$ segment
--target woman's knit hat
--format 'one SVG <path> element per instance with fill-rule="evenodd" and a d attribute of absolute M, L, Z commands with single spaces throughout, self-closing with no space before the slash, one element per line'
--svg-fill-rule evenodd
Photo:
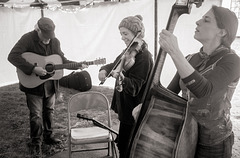
<path fill-rule="evenodd" d="M 123 19 L 119 25 L 119 28 L 124 27 L 128 29 L 133 32 L 134 36 L 135 35 L 139 32 L 137 31 L 141 31 L 141 34 L 138 36 L 142 38 L 144 37 L 145 30 L 144 26 L 142 22 L 143 19 L 141 15 L 136 15 L 134 16 L 130 16 Z"/>
<path fill-rule="evenodd" d="M 227 33 L 223 38 L 222 40 L 222 44 L 226 46 L 226 47 L 230 47 L 236 36 L 236 35 L 238 28 L 238 20 L 235 13 L 226 8 L 222 7 L 219 7 L 214 5 L 212 8 L 214 14 L 217 22 L 217 26 L 221 29 L 225 29 Z"/>

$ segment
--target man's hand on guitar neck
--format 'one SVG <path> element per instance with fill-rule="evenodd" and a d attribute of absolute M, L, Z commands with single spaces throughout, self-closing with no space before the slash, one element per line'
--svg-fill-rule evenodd
<path fill-rule="evenodd" d="M 88 68 L 88 65 L 86 64 L 81 64 L 81 67 L 79 67 L 80 70 L 84 70 L 82 69 Z"/>
<path fill-rule="evenodd" d="M 35 68 L 34 66 L 33 73 L 34 73 L 39 76 L 44 76 L 48 73 L 47 72 L 44 68 L 36 66 Z"/>

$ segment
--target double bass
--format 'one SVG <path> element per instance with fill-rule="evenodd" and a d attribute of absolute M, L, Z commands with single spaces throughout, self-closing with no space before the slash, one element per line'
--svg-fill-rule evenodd
<path fill-rule="evenodd" d="M 143 98 L 142 99 L 142 106 L 136 122 L 131 140 L 128 149 L 127 157 L 134 158 L 192 158 L 194 157 L 198 134 L 197 123 L 189 111 L 188 108 L 187 100 L 177 95 L 161 85 L 160 80 L 160 76 L 167 53 L 160 48 L 159 52 L 155 61 L 155 63 L 148 79 Z M 173 31 L 178 19 L 181 15 L 186 13 L 189 14 L 193 3 L 198 7 L 202 5 L 202 0 L 179 0 L 173 5 L 167 25 L 166 29 L 171 32 Z"/>

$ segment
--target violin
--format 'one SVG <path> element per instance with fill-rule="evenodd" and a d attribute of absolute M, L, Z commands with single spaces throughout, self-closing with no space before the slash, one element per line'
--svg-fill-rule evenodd
<path fill-rule="evenodd" d="M 126 71 L 130 69 L 135 63 L 135 56 L 136 56 L 138 52 L 137 47 L 139 50 L 139 46 L 141 48 L 142 43 L 140 44 L 136 42 L 134 42 L 130 48 L 128 52 L 121 57 L 121 61 L 119 65 L 117 67 L 113 72 L 116 73 L 118 73 L 118 76 L 116 80 L 117 81 L 116 84 L 116 88 L 120 93 L 123 90 L 122 85 L 123 78 L 122 78 L 120 74 L 122 71 Z"/>
<path fill-rule="evenodd" d="M 124 71 L 123 70 L 123 66 L 125 68 L 124 70 L 126 71 L 132 67 L 134 65 L 135 61 L 135 55 L 136 55 L 135 51 L 133 51 L 137 46 L 135 40 L 136 42 L 137 37 L 140 35 L 141 31 L 138 31 L 137 33 L 131 41 L 127 47 L 122 54 L 121 58 L 118 60 L 110 72 L 106 77 L 104 81 L 103 81 L 98 85 L 104 84 L 104 83 L 108 77 L 109 78 L 114 72 L 114 71 L 120 74 L 120 72 Z M 134 61 L 133 63 L 133 59 L 134 57 Z"/>

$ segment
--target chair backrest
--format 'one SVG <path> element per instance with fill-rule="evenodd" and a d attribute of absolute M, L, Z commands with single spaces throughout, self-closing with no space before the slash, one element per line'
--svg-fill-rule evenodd
<path fill-rule="evenodd" d="M 68 103 L 68 118 L 70 121 L 70 114 L 74 112 L 82 110 L 93 109 L 101 111 L 106 111 L 107 109 L 107 118 L 108 126 L 110 127 L 112 126 L 111 119 L 110 106 L 109 101 L 106 96 L 102 93 L 95 91 L 89 91 L 85 92 L 81 92 L 76 94 L 71 97 Z"/>

